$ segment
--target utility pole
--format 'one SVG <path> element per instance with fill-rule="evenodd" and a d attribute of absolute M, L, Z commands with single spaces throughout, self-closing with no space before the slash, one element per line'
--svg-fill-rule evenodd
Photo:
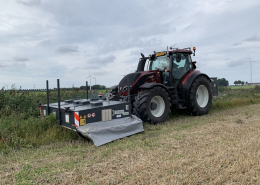
<path fill-rule="evenodd" d="M 33 84 L 34 86 L 34 91 L 35 89 L 35 85 L 37 84 Z"/>

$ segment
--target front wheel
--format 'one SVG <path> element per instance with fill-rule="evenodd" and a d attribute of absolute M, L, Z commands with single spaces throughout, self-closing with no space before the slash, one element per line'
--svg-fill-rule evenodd
<path fill-rule="evenodd" d="M 202 115 L 207 114 L 212 104 L 212 92 L 210 82 L 206 77 L 202 76 L 199 76 L 201 77 L 196 78 L 192 84 L 190 90 L 188 106 L 188 112 L 193 115 L 198 116 Z"/>
<path fill-rule="evenodd" d="M 153 88 L 140 91 L 136 97 L 135 98 L 134 107 L 134 111 L 138 117 L 144 121 L 146 121 L 155 124 L 157 123 L 166 121 L 170 112 L 170 108 L 171 104 L 170 103 L 170 99 L 169 95 L 165 89 L 161 87 L 155 87 Z"/>

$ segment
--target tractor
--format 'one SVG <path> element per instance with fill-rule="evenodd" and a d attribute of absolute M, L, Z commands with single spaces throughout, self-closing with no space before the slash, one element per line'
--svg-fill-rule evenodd
<path fill-rule="evenodd" d="M 135 72 L 127 75 L 120 81 L 119 85 L 114 86 L 111 91 L 105 95 L 106 101 L 98 99 L 88 99 L 88 84 L 86 81 L 86 99 L 76 100 L 73 99 L 60 102 L 60 82 L 57 78 L 58 103 L 49 103 L 49 98 L 48 79 L 46 83 L 47 104 L 40 105 L 40 116 L 45 116 L 52 114 L 59 120 L 59 124 L 64 127 L 76 131 L 80 137 L 91 139 L 97 147 L 112 141 L 144 131 L 143 125 L 143 121 L 154 124 L 166 121 L 171 111 L 171 108 L 185 109 L 191 115 L 197 116 L 207 114 L 212 104 L 212 97 L 218 94 L 217 83 L 217 78 L 210 78 L 196 69 L 196 62 L 191 60 L 191 55 L 195 55 L 196 48 L 194 46 L 193 51 L 189 48 L 180 49 L 176 48 L 160 52 L 155 52 L 147 57 L 142 54 Z"/>
<path fill-rule="evenodd" d="M 191 55 L 195 56 L 196 47 L 193 47 L 193 51 L 189 48 L 180 49 L 176 48 L 170 48 L 169 50 L 160 52 L 155 52 L 147 57 L 146 58 L 142 52 L 136 71 L 127 75 L 120 81 L 119 85 L 113 86 L 111 91 L 108 96 L 109 96 L 110 100 L 122 101 L 126 100 L 131 101 L 132 108 L 131 106 L 132 113 L 139 117 L 143 121 L 155 124 L 157 123 L 166 121 L 171 111 L 171 107 L 175 107 L 179 109 L 184 109 L 191 115 L 198 116 L 207 114 L 212 104 L 212 97 L 218 94 L 216 78 L 209 78 L 206 74 L 202 73 L 196 69 L 196 61 L 192 61 Z M 128 96 L 128 92 L 130 92 L 130 96 Z"/>

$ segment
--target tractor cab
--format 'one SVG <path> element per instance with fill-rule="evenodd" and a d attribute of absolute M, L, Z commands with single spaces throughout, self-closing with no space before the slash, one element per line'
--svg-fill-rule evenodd
<path fill-rule="evenodd" d="M 149 56 L 149 68 L 148 66 L 149 71 L 158 70 L 160 71 L 162 77 L 162 81 L 164 85 L 176 84 L 176 83 L 180 82 L 180 80 L 187 72 L 195 69 L 195 65 L 196 64 L 192 63 L 191 56 L 192 52 L 189 47 L 185 49 L 173 49 L 170 51 L 160 52 Z"/>

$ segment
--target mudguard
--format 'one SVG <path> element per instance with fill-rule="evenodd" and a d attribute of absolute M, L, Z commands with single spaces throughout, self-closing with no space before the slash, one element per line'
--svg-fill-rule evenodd
<path fill-rule="evenodd" d="M 164 85 L 159 83 L 145 83 L 139 87 L 141 88 L 139 89 L 150 89 L 156 86 L 158 86 L 164 88 L 169 94 L 170 95 L 169 89 Z"/>
<path fill-rule="evenodd" d="M 179 87 L 179 91 L 181 96 L 181 98 L 183 101 L 183 105 L 186 105 L 187 102 L 189 97 L 190 88 L 193 82 L 197 77 L 202 76 L 206 77 L 211 83 L 211 79 L 205 74 L 200 72 L 201 71 L 194 70 L 196 71 L 193 71 L 187 75 L 185 75 L 181 82 Z"/>

